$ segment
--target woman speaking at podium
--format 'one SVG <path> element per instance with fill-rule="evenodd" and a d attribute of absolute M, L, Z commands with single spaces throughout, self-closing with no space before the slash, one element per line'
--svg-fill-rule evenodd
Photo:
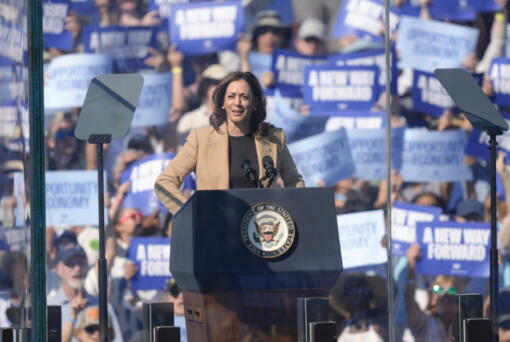
<path fill-rule="evenodd" d="M 210 117 L 210 126 L 192 130 L 187 138 L 186 143 L 157 179 L 155 185 L 155 191 L 158 197 L 171 213 L 175 214 L 186 201 L 186 197 L 181 193 L 180 188 L 185 176 L 195 170 L 197 190 L 211 190 L 241 188 L 267 187 L 275 185 L 274 179 L 277 173 L 286 187 L 303 187 L 304 183 L 285 144 L 285 136 L 283 131 L 266 122 L 266 100 L 262 89 L 256 77 L 251 72 L 234 72 L 225 78 L 216 88 L 213 94 L 213 112 Z"/>

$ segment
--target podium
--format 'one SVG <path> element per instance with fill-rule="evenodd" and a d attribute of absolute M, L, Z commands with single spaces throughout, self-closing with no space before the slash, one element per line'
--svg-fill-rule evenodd
<path fill-rule="evenodd" d="M 297 297 L 326 297 L 342 271 L 340 247 L 332 190 L 327 188 L 293 188 L 289 189 L 242 189 L 197 191 L 174 217 L 171 242 L 170 269 L 183 293 L 187 328 L 189 341 L 295 341 L 297 337 Z"/>

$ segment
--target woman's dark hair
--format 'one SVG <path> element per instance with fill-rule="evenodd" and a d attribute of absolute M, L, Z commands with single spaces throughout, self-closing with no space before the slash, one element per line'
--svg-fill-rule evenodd
<path fill-rule="evenodd" d="M 428 192 L 423 192 L 416 195 L 415 196 L 411 201 L 411 203 L 415 203 L 421 198 L 427 196 L 434 198 L 434 199 L 436 203 L 435 207 L 436 206 L 441 208 L 443 212 L 446 210 L 446 205 L 444 200 L 433 192 L 430 192 L 426 191 Z"/>
<path fill-rule="evenodd" d="M 250 72 L 233 72 L 227 76 L 224 80 L 219 83 L 213 94 L 213 111 L 210 117 L 210 124 L 218 131 L 220 126 L 227 120 L 227 115 L 225 109 L 223 109 L 224 101 L 227 88 L 232 81 L 245 80 L 250 87 L 253 99 L 252 104 L 252 111 L 250 117 L 250 133 L 257 137 L 267 136 L 270 124 L 264 122 L 267 116 L 266 107 L 266 101 L 264 93 L 260 84 L 256 77 Z"/>
<path fill-rule="evenodd" d="M 212 79 L 213 78 L 205 78 L 200 81 L 197 92 L 197 94 L 200 100 L 204 102 L 208 101 L 207 100 L 207 92 L 210 86 L 217 86 L 220 82 L 220 81 Z"/>

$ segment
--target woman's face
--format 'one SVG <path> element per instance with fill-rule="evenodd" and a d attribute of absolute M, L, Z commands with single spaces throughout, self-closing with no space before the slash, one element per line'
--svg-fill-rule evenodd
<path fill-rule="evenodd" d="M 271 54 L 275 48 L 279 48 L 283 46 L 284 41 L 284 37 L 282 32 L 276 28 L 268 27 L 263 27 L 260 33 L 257 37 L 257 46 L 258 52 L 265 54 Z"/>
<path fill-rule="evenodd" d="M 239 80 L 233 81 L 228 85 L 225 93 L 224 104 L 223 106 L 226 112 L 227 118 L 227 123 L 230 125 L 243 126 L 248 129 L 249 125 L 253 103 L 253 95 L 250 86 L 243 78 Z"/>

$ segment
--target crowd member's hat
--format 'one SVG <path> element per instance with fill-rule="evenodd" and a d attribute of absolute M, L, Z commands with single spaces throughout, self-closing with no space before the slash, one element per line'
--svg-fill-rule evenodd
<path fill-rule="evenodd" d="M 298 32 L 298 37 L 302 39 L 315 38 L 324 43 L 327 39 L 327 29 L 325 24 L 321 20 L 314 18 L 308 18 L 303 21 L 299 27 Z"/>

